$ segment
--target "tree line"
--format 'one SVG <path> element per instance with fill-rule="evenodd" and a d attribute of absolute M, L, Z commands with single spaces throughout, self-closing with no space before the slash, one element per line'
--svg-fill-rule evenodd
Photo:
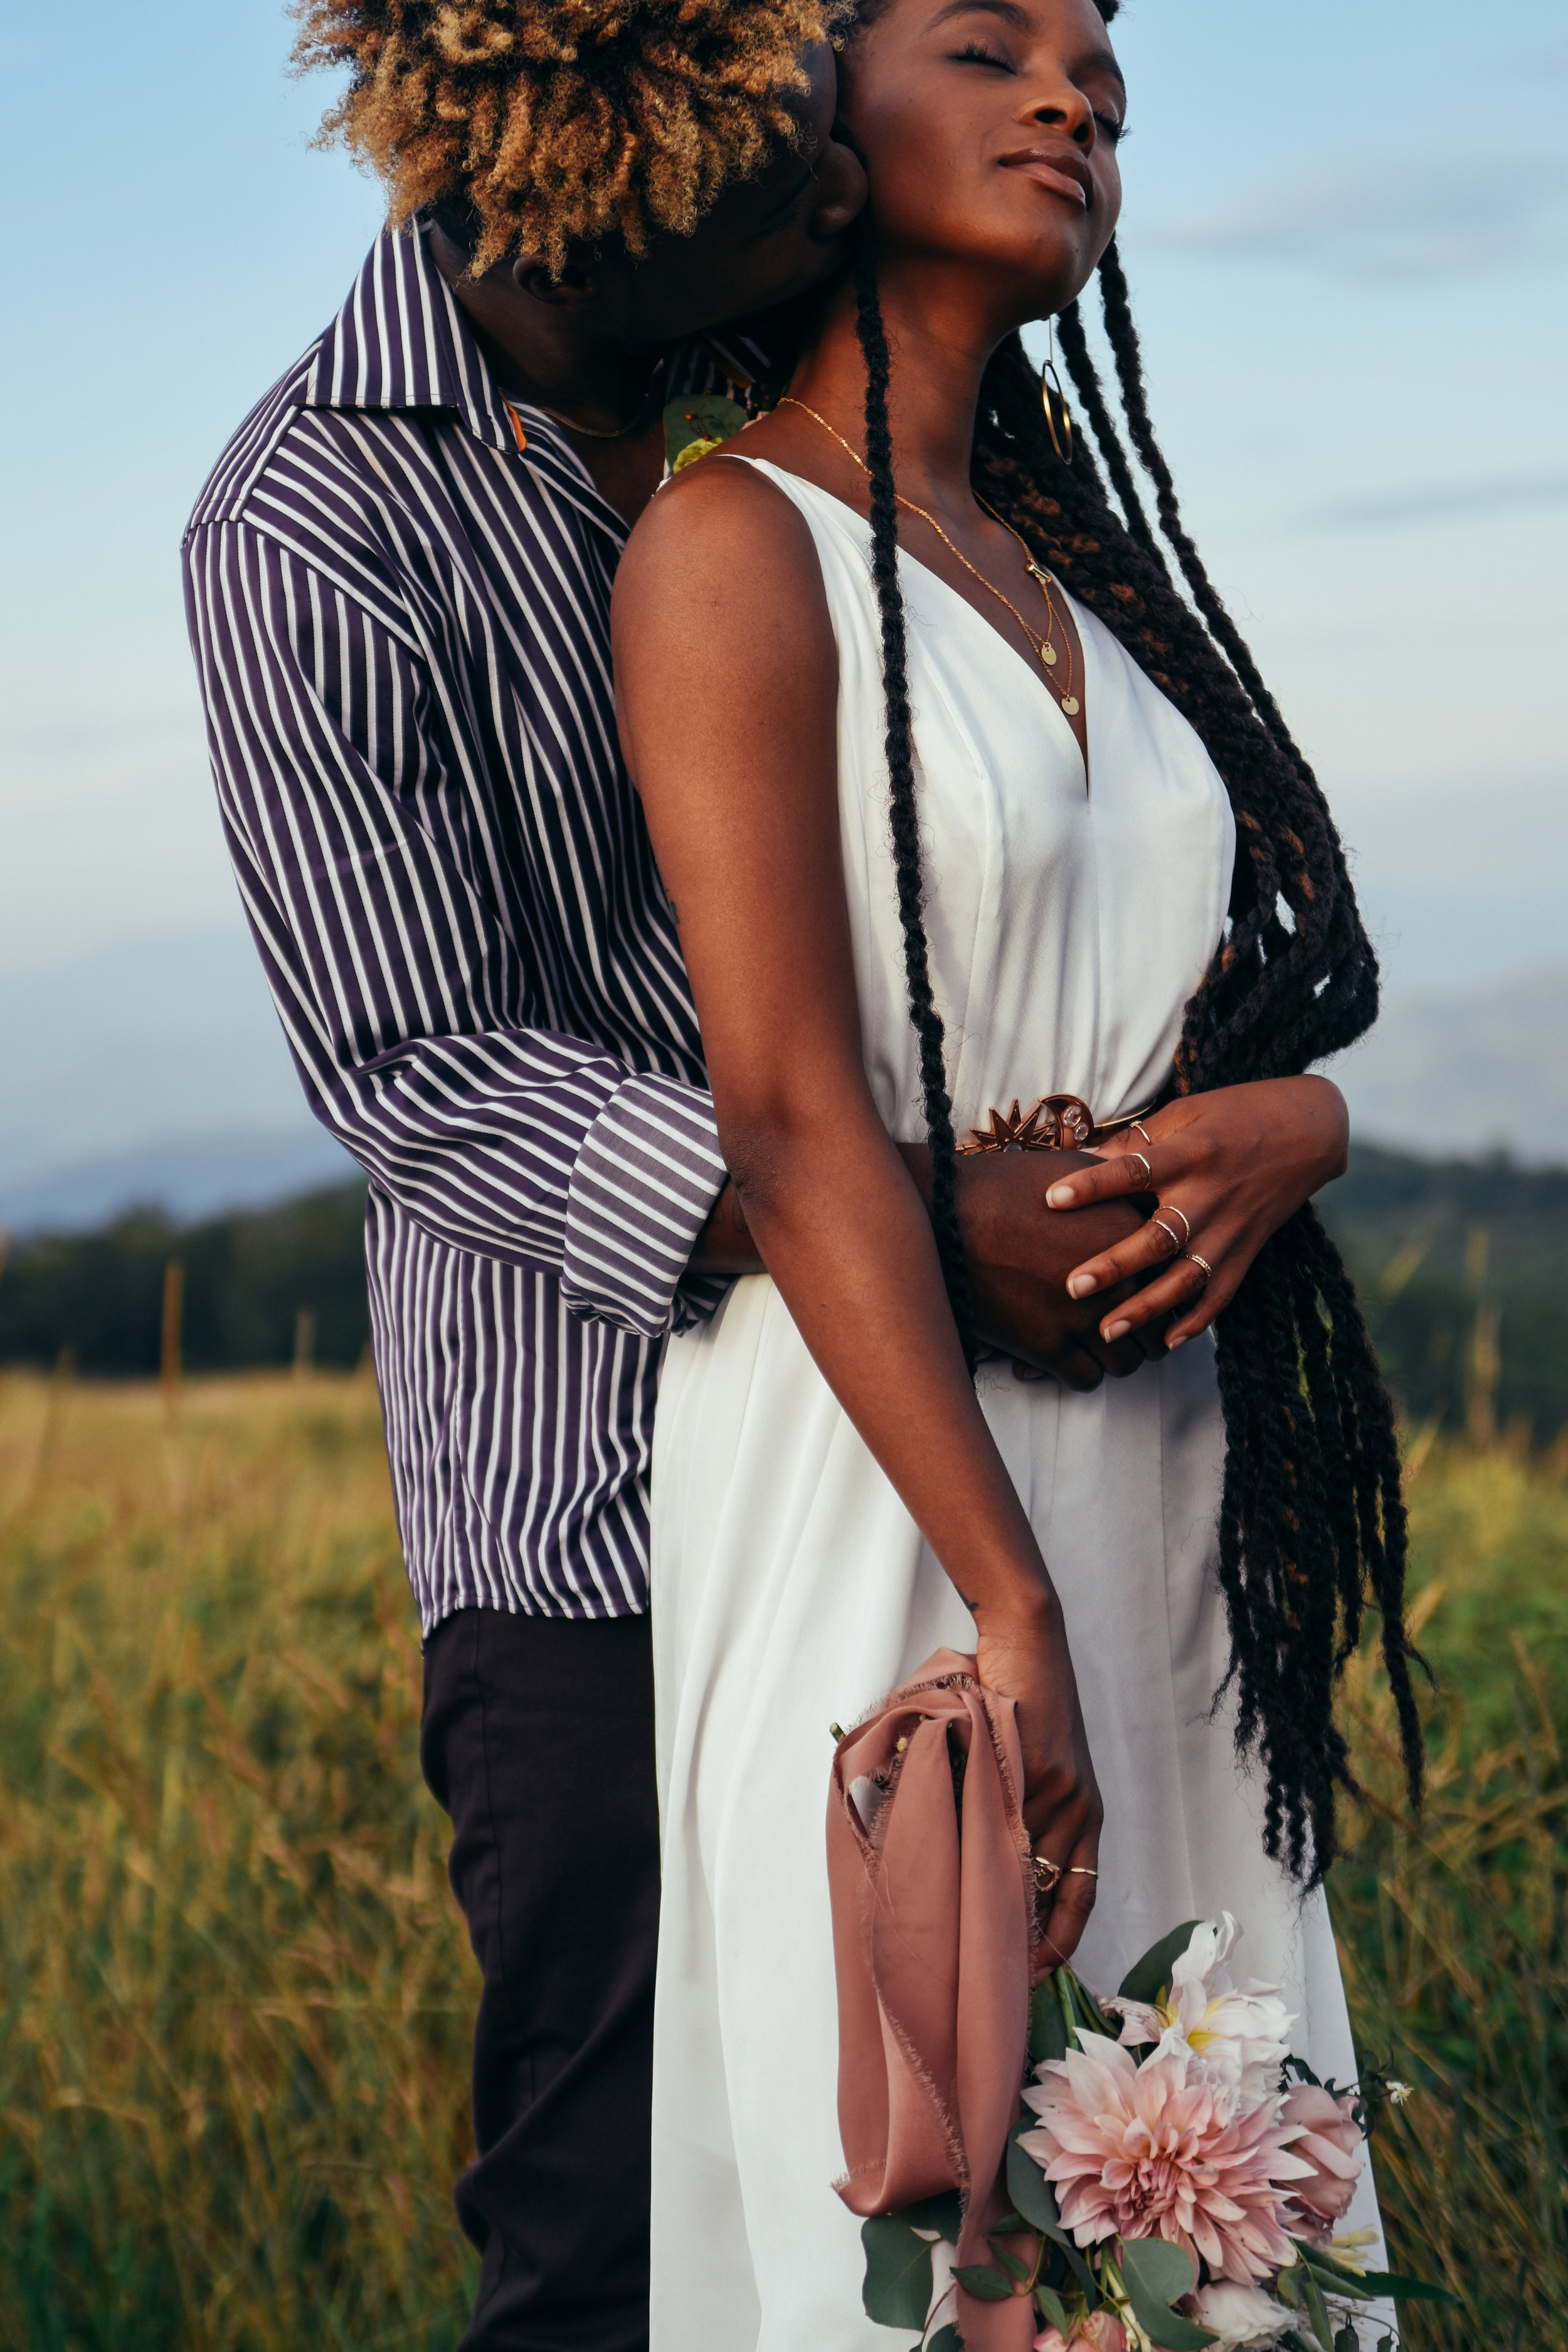
<path fill-rule="evenodd" d="M 1527 1423 L 1536 1444 L 1552 1444 L 1568 1426 L 1568 1170 L 1520 1171 L 1505 1160 L 1435 1162 L 1358 1145 L 1347 1176 L 1321 1194 L 1317 1204 L 1355 1272 L 1384 1368 L 1411 1417 L 1479 1436 Z M 86 1377 L 148 1377 L 168 1367 L 171 1346 L 192 1372 L 306 1363 L 348 1369 L 360 1362 L 370 1339 L 363 1255 L 363 1183 L 317 1191 L 279 1206 L 177 1224 L 155 1210 L 135 1210 L 90 1234 L 34 1234 L 12 1245 L 0 1276 L 0 1362 L 53 1368 L 65 1354 Z"/>

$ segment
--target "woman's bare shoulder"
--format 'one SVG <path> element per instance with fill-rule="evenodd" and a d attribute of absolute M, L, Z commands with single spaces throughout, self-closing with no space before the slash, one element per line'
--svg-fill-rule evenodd
<path fill-rule="evenodd" d="M 826 621 L 826 599 L 811 531 L 797 506 L 764 472 L 744 459 L 714 453 L 683 469 L 657 493 L 630 534 L 617 573 L 614 595 L 617 618 L 670 603 L 686 609 L 719 598 L 737 614 L 760 602 L 772 602 L 784 622 L 792 614 L 810 622 Z"/>

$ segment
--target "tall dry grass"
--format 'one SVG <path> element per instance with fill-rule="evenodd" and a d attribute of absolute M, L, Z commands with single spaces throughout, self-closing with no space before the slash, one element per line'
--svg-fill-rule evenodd
<path fill-rule="evenodd" d="M 0 2348 L 13 2352 L 296 2352 L 302 2346 L 448 2347 L 459 2334 L 471 2272 L 449 2214 L 449 2182 L 466 2150 L 467 2042 L 476 1977 L 441 1872 L 443 1823 L 416 1772 L 418 1654 L 391 1519 L 374 1392 L 363 1381 L 263 1377 L 157 1390 L 0 1381 Z M 1424 1644 L 1457 1693 L 1435 1705 L 1433 1796 L 1418 1831 L 1402 1818 L 1386 1696 L 1370 1663 L 1352 1664 L 1350 1697 L 1367 1802 L 1359 1843 L 1331 1890 L 1361 2045 L 1415 2087 L 1380 2128 L 1377 2164 L 1399 2266 L 1481 2284 L 1463 2317 L 1412 2307 L 1405 2340 L 1414 2352 L 1535 2352 L 1568 2340 L 1562 2137 L 1568 2097 L 1568 1975 L 1563 1959 L 1564 1779 L 1560 1736 L 1568 1710 L 1568 1490 L 1516 1449 L 1477 1454 L 1424 1446 L 1412 1489 Z"/>
<path fill-rule="evenodd" d="M 1562 1741 L 1568 1717 L 1568 1498 L 1560 1475 L 1532 1466 L 1521 1447 L 1496 1445 L 1482 1453 L 1449 1449 L 1420 1467 L 1411 1491 L 1416 1560 L 1425 1583 L 1411 1618 L 1444 1691 L 1428 1713 L 1433 1761 L 1424 1819 L 1412 1825 L 1402 1806 L 1399 1752 L 1386 1686 L 1366 1654 L 1352 1662 L 1347 1693 L 1364 1798 L 1359 1838 L 1330 1889 L 1359 2049 L 1414 2086 L 1404 2108 L 1385 2110 L 1375 2138 L 1375 2166 L 1396 2268 L 1446 2282 L 1468 2298 L 1463 2313 L 1410 2305 L 1404 2337 L 1412 2352 L 1543 2352 L 1568 2343 L 1568 2188 L 1563 2143 L 1568 2119 L 1568 1955 L 1564 1948 L 1564 1891 L 1568 1874 L 1568 1784 Z"/>
<path fill-rule="evenodd" d="M 0 1393 L 0 2338 L 30 2352 L 281 2352 L 305 2347 L 449 2347 L 468 2300 L 468 2260 L 450 2218 L 450 2181 L 465 2153 L 465 2075 L 475 1972 L 444 1881 L 441 1818 L 417 1778 L 418 1647 L 393 1529 L 374 1391 L 366 1381 L 228 1381 L 185 1389 L 170 1414 L 154 1389 L 105 1390 L 12 1379 Z"/>

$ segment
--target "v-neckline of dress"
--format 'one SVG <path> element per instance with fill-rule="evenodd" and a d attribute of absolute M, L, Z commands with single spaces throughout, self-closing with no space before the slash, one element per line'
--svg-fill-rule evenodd
<path fill-rule="evenodd" d="M 1043 698 L 1056 726 L 1064 731 L 1082 770 L 1086 799 L 1091 796 L 1091 770 L 1088 749 L 1079 743 L 1078 738 L 1037 665 L 1026 659 L 1007 636 L 935 570 L 900 543 L 899 557 L 924 574 L 978 627 L 984 630 L 1029 677 Z M 746 463 L 768 467 L 809 488 L 849 518 L 868 539 L 870 522 L 846 500 L 816 483 L 765 458 L 746 458 Z M 1070 604 L 1083 657 L 1084 676 L 1082 698 L 1086 737 L 1090 743 L 1093 714 L 1098 703 L 1098 689 L 1092 700 L 1089 690 L 1090 661 L 1089 632 L 1077 603 L 1058 582 L 1062 596 Z"/>

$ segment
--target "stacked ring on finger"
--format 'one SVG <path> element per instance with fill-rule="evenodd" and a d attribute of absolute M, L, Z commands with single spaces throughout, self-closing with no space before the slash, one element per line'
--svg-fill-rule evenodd
<path fill-rule="evenodd" d="M 1189 1248 L 1182 1250 L 1179 1254 L 1200 1269 L 1205 1278 L 1205 1284 L 1213 1279 L 1214 1268 L 1202 1255 Z"/>
<path fill-rule="evenodd" d="M 1173 1256 L 1184 1255 L 1184 1239 L 1178 1235 L 1173 1226 L 1166 1222 L 1163 1210 L 1173 1204 L 1161 1203 L 1161 1209 L 1154 1213 L 1150 1221 L 1166 1234 L 1173 1244 Z M 1173 1213 L 1182 1216 L 1182 1212 L 1177 1208 Z M 1185 1237 L 1190 1238 L 1190 1224 Z M 1187 1222 L 1184 1216 L 1183 1221 L 1185 1226 Z"/>
<path fill-rule="evenodd" d="M 1140 1162 L 1144 1167 L 1146 1181 L 1152 1186 L 1152 1171 L 1151 1162 L 1144 1153 L 1135 1151 L 1123 1155 L 1130 1160 Z"/>

